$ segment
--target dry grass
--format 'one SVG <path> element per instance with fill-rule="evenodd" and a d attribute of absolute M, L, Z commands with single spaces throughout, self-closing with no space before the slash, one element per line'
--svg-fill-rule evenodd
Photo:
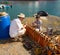
<path fill-rule="evenodd" d="M 43 28 L 47 28 L 50 23 L 53 28 L 55 32 L 55 30 L 60 30 L 60 17 L 52 16 L 50 15 L 46 18 L 49 20 L 42 20 L 43 24 L 43 26 L 42 24 Z M 36 19 L 33 17 L 28 17 L 25 19 L 24 20 L 22 23 L 26 24 L 24 23 L 28 22 L 26 23 L 30 24 Z"/>

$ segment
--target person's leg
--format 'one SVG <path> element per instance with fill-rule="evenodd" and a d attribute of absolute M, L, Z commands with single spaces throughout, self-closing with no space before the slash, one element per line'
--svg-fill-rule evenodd
<path fill-rule="evenodd" d="M 21 43 L 23 40 L 22 36 L 18 36 L 18 39 Z"/>
<path fill-rule="evenodd" d="M 18 39 L 18 37 L 15 37 L 10 39 L 13 41 L 17 41 Z"/>

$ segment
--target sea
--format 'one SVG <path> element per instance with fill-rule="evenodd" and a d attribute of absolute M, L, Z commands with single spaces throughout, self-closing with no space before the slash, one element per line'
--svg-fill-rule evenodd
<path fill-rule="evenodd" d="M 44 1 L 40 0 L 42 1 L 9 1 L 12 5 L 12 7 L 7 7 L 3 9 L 0 9 L 0 12 L 7 12 L 10 16 L 11 19 L 17 18 L 17 15 L 21 13 L 23 13 L 27 16 L 25 17 L 31 17 L 36 13 L 39 11 L 44 11 L 48 12 L 48 14 L 60 17 L 60 0 L 53 0 L 49 1 L 51 0 Z"/>

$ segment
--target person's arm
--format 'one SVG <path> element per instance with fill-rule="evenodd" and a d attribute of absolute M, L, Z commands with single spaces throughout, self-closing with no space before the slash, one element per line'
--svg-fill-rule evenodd
<path fill-rule="evenodd" d="M 38 30 L 42 31 L 42 20 L 40 20 L 40 29 Z"/>
<path fill-rule="evenodd" d="M 34 21 L 32 24 L 33 27 L 37 27 L 37 25 Z"/>
<path fill-rule="evenodd" d="M 21 29 L 23 30 L 19 30 L 18 33 L 19 37 L 21 35 L 24 35 L 26 31 L 26 29 Z"/>
<path fill-rule="evenodd" d="M 24 26 L 22 26 L 24 25 L 20 23 L 22 22 L 16 22 L 18 28 L 17 33 L 18 31 L 18 36 L 19 36 L 24 34 L 26 30 Z"/>
<path fill-rule="evenodd" d="M 27 24 L 27 21 L 24 25 L 23 23 L 23 27 L 26 28 Z"/>

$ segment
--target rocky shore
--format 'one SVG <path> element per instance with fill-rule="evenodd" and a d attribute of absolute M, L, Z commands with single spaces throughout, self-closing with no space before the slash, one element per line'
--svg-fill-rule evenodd
<path fill-rule="evenodd" d="M 0 40 L 0 55 L 30 55 L 28 51 L 24 48 L 22 43 L 20 42 L 11 42 L 7 40 Z M 44 32 L 45 30 L 48 26 L 50 23 L 52 26 L 54 31 L 60 31 L 60 17 L 53 16 L 49 15 L 47 18 L 47 20 L 42 20 L 43 22 L 43 26 Z M 33 17 L 27 17 L 22 23 L 26 24 L 24 23 L 28 22 L 26 23 L 30 24 L 36 19 Z"/>
<path fill-rule="evenodd" d="M 46 29 L 50 24 L 51 26 L 52 27 L 54 31 L 60 31 L 60 17 L 49 15 L 47 18 L 47 20 L 43 19 L 41 19 L 43 23 L 42 25 L 43 29 L 43 31 L 46 31 Z M 22 22 L 25 23 L 27 22 L 28 24 L 32 24 L 32 22 L 36 19 L 33 17 L 28 17 Z"/>

